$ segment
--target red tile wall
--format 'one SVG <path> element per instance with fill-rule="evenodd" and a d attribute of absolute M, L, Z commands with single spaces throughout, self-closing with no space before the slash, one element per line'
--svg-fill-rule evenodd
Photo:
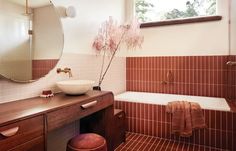
<path fill-rule="evenodd" d="M 49 71 L 55 67 L 58 61 L 58 59 L 49 59 L 45 60 L 32 60 L 32 78 L 34 79 L 38 79 L 46 75 L 46 73 L 47 75 Z"/>
<path fill-rule="evenodd" d="M 202 96 L 222 97 L 231 98 L 236 98 L 236 82 L 235 78 L 236 74 L 236 67 L 229 66 L 225 65 L 228 60 L 236 61 L 236 56 L 177 56 L 173 57 L 128 57 L 126 61 L 126 67 L 127 91 L 132 91 L 153 92 L 175 94 L 180 94 Z M 169 84 L 162 84 L 162 81 L 167 80 L 167 74 L 170 70 L 173 75 L 173 82 Z"/>
<path fill-rule="evenodd" d="M 227 66 L 227 73 L 228 71 L 227 75 L 228 79 L 227 80 L 228 88 L 228 92 L 227 94 L 229 98 L 236 99 L 236 66 Z M 236 62 L 236 56 L 230 56 L 228 60 L 231 61 L 232 61 Z"/>
<path fill-rule="evenodd" d="M 211 110 L 203 110 L 206 124 L 209 126 L 205 129 L 199 130 L 194 131 L 192 136 L 188 138 L 184 138 L 171 134 L 171 115 L 166 113 L 165 106 L 161 105 L 143 104 L 144 103 L 126 102 L 117 100 L 114 102 L 115 108 L 121 109 L 125 111 L 127 119 L 127 131 L 137 133 L 154 136 L 186 142 L 201 145 L 214 147 L 223 149 L 227 149 L 231 151 L 236 150 L 236 113 L 232 112 L 219 111 Z"/>

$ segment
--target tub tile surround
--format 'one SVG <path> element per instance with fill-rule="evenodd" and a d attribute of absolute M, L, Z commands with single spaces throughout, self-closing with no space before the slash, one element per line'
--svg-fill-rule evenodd
<path fill-rule="evenodd" d="M 59 91 L 55 84 L 57 81 L 70 80 L 68 75 L 63 73 L 59 74 L 55 73 L 57 68 L 71 67 L 73 76 L 71 79 L 81 79 L 92 80 L 97 81 L 99 76 L 100 70 L 100 65 L 102 61 L 102 57 L 100 56 L 84 54 L 79 54 L 65 53 L 62 57 L 57 65 L 53 70 L 49 72 L 49 74 L 35 82 L 26 84 L 20 83 L 15 83 L 4 78 L 0 77 L 0 103 L 2 103 L 14 101 L 39 96 L 43 90 L 51 89 L 55 93 Z M 103 90 L 108 90 L 113 91 L 114 94 L 120 93 L 125 91 L 126 87 L 125 76 L 126 75 L 125 71 L 126 59 L 121 57 L 116 57 L 113 61 L 110 69 L 103 82 L 102 87 Z M 116 87 L 113 86 L 116 85 Z"/>
<path fill-rule="evenodd" d="M 227 69 L 228 74 L 227 72 L 228 81 L 227 82 L 229 83 L 227 83 L 229 87 L 228 92 L 228 94 L 230 97 L 231 98 L 234 100 L 235 100 L 234 102 L 236 102 L 236 72 L 236 66 L 228 66 L 228 71 Z M 236 62 L 236 55 L 233 55 L 229 57 L 229 60 L 232 61 Z"/>
<path fill-rule="evenodd" d="M 222 97 L 231 100 L 235 100 L 236 96 L 236 67 L 226 65 L 226 61 L 236 61 L 236 56 L 180 56 L 174 57 L 168 56 L 170 57 L 128 57 L 126 60 L 126 77 L 127 91 L 132 91 L 158 93 L 175 94 L 214 97 Z M 166 105 L 157 105 L 134 102 L 128 102 L 124 100 L 115 100 L 115 107 L 123 110 L 126 112 L 127 120 L 127 131 L 134 133 L 138 133 L 151 136 L 194 144 L 201 145 L 230 150 L 236 150 L 236 144 L 234 143 L 236 140 L 236 113 L 235 102 L 233 101 L 228 102 L 228 103 L 232 111 L 224 111 L 203 109 L 205 120 L 208 127 L 205 129 L 194 131 L 192 136 L 189 138 L 183 138 L 171 134 L 171 115 L 165 112 Z M 173 76 L 171 83 L 163 84 L 162 81 L 168 80 L 167 76 L 167 72 L 171 72 Z"/>
<path fill-rule="evenodd" d="M 184 138 L 171 134 L 171 115 L 166 113 L 165 108 L 166 106 L 162 105 L 144 104 L 142 103 L 128 102 L 116 100 L 115 103 L 115 108 L 121 109 L 125 111 L 127 119 L 127 131 L 130 132 L 153 136 L 168 139 L 189 143 L 194 144 L 208 146 L 216 148 L 227 149 L 232 151 L 236 149 L 236 143 L 235 145 L 236 137 L 236 113 L 232 112 L 223 111 L 209 110 L 204 109 L 203 111 L 207 127 L 206 129 L 198 130 L 194 131 L 192 136 L 188 138 Z"/>
<path fill-rule="evenodd" d="M 161 93 L 190 95 L 201 96 L 220 97 L 224 97 L 232 99 L 236 98 L 236 82 L 235 78 L 236 74 L 236 66 L 227 66 L 226 62 L 230 60 L 235 62 L 236 56 L 173 56 L 175 57 L 169 56 L 171 57 L 128 57 L 126 60 L 126 67 L 127 91 L 155 92 Z M 161 82 L 167 79 L 167 73 L 171 71 L 173 78 L 173 82 L 169 84 L 162 84 Z"/>

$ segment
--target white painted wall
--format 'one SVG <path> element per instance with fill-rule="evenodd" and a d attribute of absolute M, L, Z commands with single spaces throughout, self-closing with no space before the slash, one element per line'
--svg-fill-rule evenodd
<path fill-rule="evenodd" d="M 147 28 L 142 29 L 142 33 L 145 37 L 142 49 L 134 51 L 121 51 L 120 55 L 137 56 L 180 56 L 185 55 L 183 56 L 190 55 L 190 56 L 197 55 L 229 55 L 228 32 L 228 17 L 229 19 L 228 10 L 228 6 L 229 0 L 218 0 L 218 14 L 222 15 L 223 19 L 221 21 L 200 23 L 179 25 L 163 26 L 159 27 Z M 127 18 L 129 19 L 133 9 L 130 3 L 134 0 L 129 0 L 127 6 Z"/>
<path fill-rule="evenodd" d="M 125 0 L 112 0 L 114 1 L 106 0 L 53 0 L 53 3 L 58 7 L 62 6 L 63 7 L 73 6 L 76 8 L 77 12 L 77 16 L 74 18 L 66 18 L 62 19 L 63 27 L 64 27 L 65 41 L 64 52 L 67 53 L 67 52 L 87 54 L 94 54 L 94 51 L 91 46 L 95 36 L 96 35 L 101 24 L 103 22 L 108 19 L 109 16 L 113 16 L 116 19 L 122 22 L 123 22 L 124 18 L 125 9 L 124 8 L 125 4 Z"/>
<path fill-rule="evenodd" d="M 236 0 L 230 0 L 232 1 L 231 10 L 231 53 L 232 55 L 236 55 Z"/>

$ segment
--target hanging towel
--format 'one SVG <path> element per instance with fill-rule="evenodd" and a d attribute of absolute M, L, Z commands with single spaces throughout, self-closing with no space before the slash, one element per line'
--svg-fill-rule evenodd
<path fill-rule="evenodd" d="M 176 101 L 174 102 L 169 102 L 167 106 L 166 107 L 166 112 L 171 113 L 172 115 L 172 133 L 176 134 L 183 137 L 189 137 L 192 135 L 192 131 L 195 129 L 199 129 L 207 127 L 206 126 L 202 111 L 202 110 L 199 104 L 197 103 L 190 102 L 184 101 Z"/>

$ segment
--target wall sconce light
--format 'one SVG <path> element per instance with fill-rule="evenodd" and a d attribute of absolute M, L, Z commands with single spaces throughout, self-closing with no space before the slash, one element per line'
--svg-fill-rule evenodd
<path fill-rule="evenodd" d="M 70 7 L 66 8 L 66 16 L 72 18 L 76 17 L 76 10 L 74 6 L 68 6 Z"/>

